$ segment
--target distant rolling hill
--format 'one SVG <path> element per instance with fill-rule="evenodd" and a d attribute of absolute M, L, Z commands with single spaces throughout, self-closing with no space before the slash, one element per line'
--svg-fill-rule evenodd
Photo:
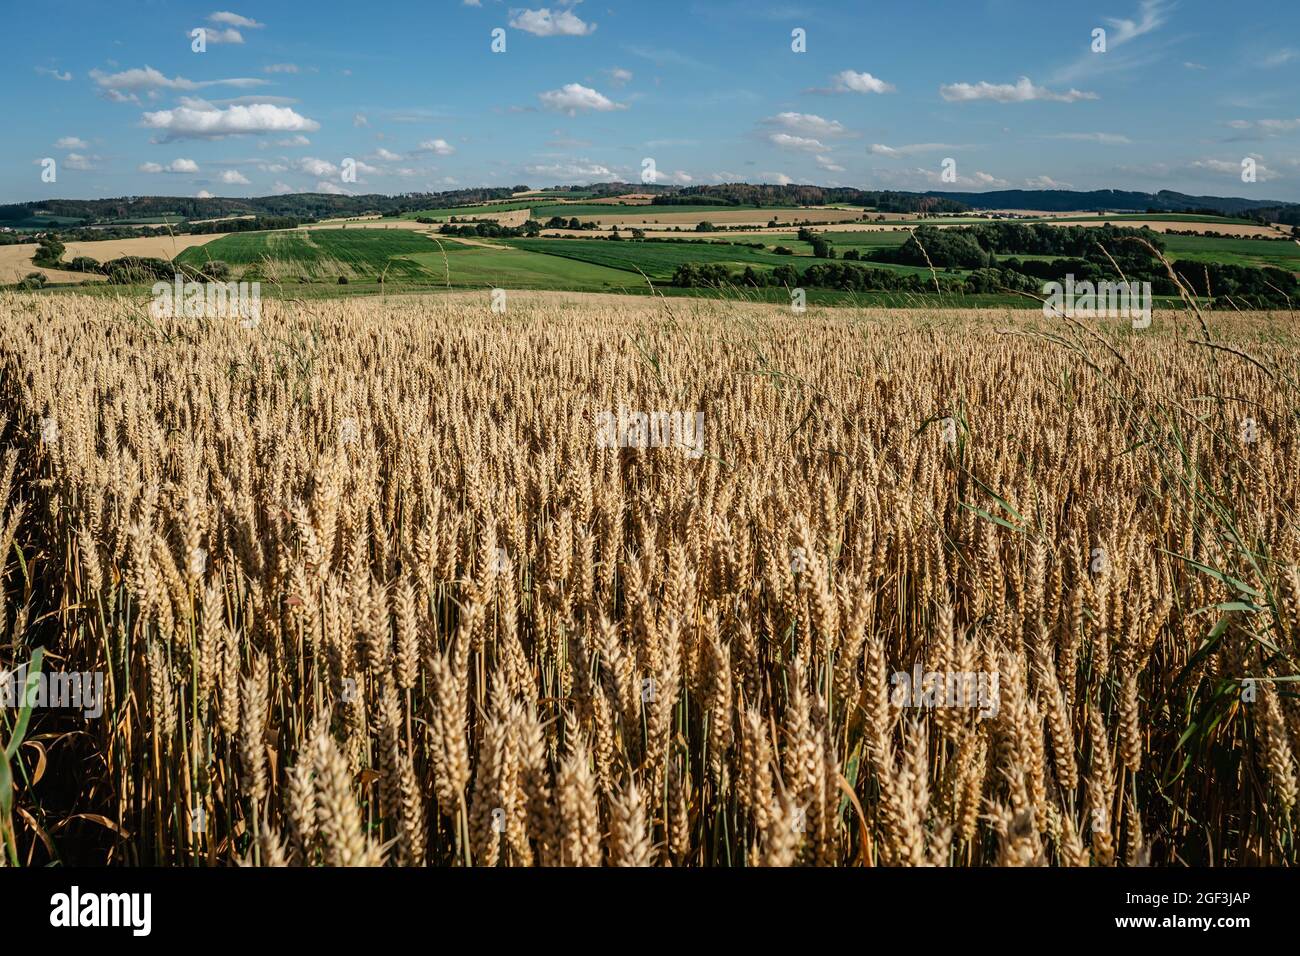
<path fill-rule="evenodd" d="M 1300 209 L 1300 205 L 1276 200 L 1259 200 L 1234 197 L 1194 196 L 1167 190 L 1152 193 L 1105 189 L 1089 191 L 1065 190 L 1003 190 L 983 192 L 954 192 L 932 191 L 925 194 L 962 203 L 974 209 L 1030 209 L 1054 212 L 1077 211 L 1150 211 L 1177 212 L 1213 210 L 1225 215 L 1237 215 L 1258 210 L 1286 208 Z"/>
<path fill-rule="evenodd" d="M 1050 211 L 1216 212 L 1228 216 L 1250 215 L 1291 224 L 1300 223 L 1300 204 L 1271 200 L 1189 195 L 1166 190 L 1154 193 L 1118 190 L 1004 190 L 984 192 L 928 192 L 880 191 L 806 184 L 761 184 L 739 183 L 692 187 L 673 187 L 613 182 L 547 189 L 537 199 L 589 198 L 629 193 L 650 194 L 667 210 L 680 203 L 713 203 L 750 206 L 811 205 L 849 203 L 885 211 L 959 212 L 970 209 L 1028 209 Z M 258 197 L 193 197 L 137 196 L 100 199 L 49 199 L 0 205 L 0 226 L 64 226 L 157 220 L 198 220 L 235 216 L 287 216 L 308 219 L 377 214 L 397 215 L 423 210 L 509 200 L 526 186 L 480 187 L 437 193 L 342 195 L 315 193 L 296 193 Z"/>

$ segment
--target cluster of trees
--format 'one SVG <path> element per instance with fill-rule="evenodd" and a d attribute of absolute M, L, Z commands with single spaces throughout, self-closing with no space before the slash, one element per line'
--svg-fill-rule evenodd
<path fill-rule="evenodd" d="M 710 195 L 698 193 L 688 194 L 681 192 L 656 196 L 652 200 L 652 205 L 668 206 L 681 205 L 714 205 L 730 207 L 741 205 L 752 205 L 757 206 L 765 204 L 759 199 L 753 198 L 743 201 L 731 195 Z"/>
<path fill-rule="evenodd" d="M 1183 284 L 1192 294 L 1205 296 L 1224 302 L 1225 307 L 1231 307 L 1230 299 L 1240 308 L 1254 307 L 1265 308 L 1291 308 L 1300 298 L 1300 282 L 1293 273 L 1272 267 L 1258 268 L 1228 264 L 1181 261 L 1174 264 L 1174 270 Z M 1150 277 L 1154 294 L 1178 294 L 1174 283 L 1164 273 L 1156 273 Z"/>
<path fill-rule="evenodd" d="M 257 216 L 247 219 L 236 219 L 207 222 L 185 223 L 174 228 L 177 233 L 188 234 L 202 234 L 291 229 L 307 223 L 317 222 L 316 218 L 302 218 L 294 216 Z"/>
<path fill-rule="evenodd" d="M 147 284 L 162 280 L 170 280 L 178 273 L 189 279 L 204 281 L 228 281 L 232 271 L 228 263 L 220 260 L 210 260 L 198 268 L 154 257 L 124 256 L 101 263 L 89 256 L 78 256 L 67 262 L 38 260 L 37 264 L 52 268 L 105 275 L 109 284 Z M 19 289 L 39 288 L 44 285 L 47 277 L 43 273 L 33 272 L 18 284 Z"/>
<path fill-rule="evenodd" d="M 541 225 L 538 221 L 530 219 L 521 226 L 505 226 L 495 221 L 482 221 L 470 224 L 443 224 L 438 230 L 440 234 L 452 236 L 496 238 L 529 238 L 538 236 L 541 231 Z M 429 222 L 433 221 L 420 218 L 418 222 Z"/>
<path fill-rule="evenodd" d="M 1048 278 L 1058 278 L 1081 260 L 1109 269 L 1107 274 L 1114 275 L 1116 266 L 1127 275 L 1132 272 L 1150 272 L 1160 265 L 1156 252 L 1163 252 L 1164 243 L 1158 234 L 1146 228 L 1063 226 L 996 221 L 976 225 L 941 229 L 925 226 L 917 228 L 901 246 L 876 250 L 869 254 L 870 260 L 941 269 L 982 269 L 1000 266 Z M 1059 256 L 1066 264 L 1043 275 L 1043 263 L 1017 260 L 1015 266 L 998 260 L 999 255 L 1032 256 Z"/>
<path fill-rule="evenodd" d="M 834 259 L 836 254 L 829 241 L 824 235 L 815 232 L 805 227 L 801 227 L 797 234 L 797 239 L 811 244 L 814 257 L 819 258 Z"/>
<path fill-rule="evenodd" d="M 1172 229 L 1166 229 L 1162 234 L 1166 236 L 1185 236 L 1211 238 L 1253 240 L 1269 242 L 1278 241 L 1278 237 L 1274 235 L 1255 234 L 1243 235 L 1221 232 L 1210 229 L 1188 229 L 1184 230 Z"/>
<path fill-rule="evenodd" d="M 918 227 L 901 247 L 872 252 L 871 260 L 946 269 L 996 270 L 1032 279 L 1039 285 L 1071 275 L 1078 281 L 1149 281 L 1154 295 L 1178 296 L 1179 290 L 1160 257 L 1166 245 L 1159 235 L 1148 228 L 1060 226 L 999 221 L 946 229 Z M 1196 295 L 1235 301 L 1240 307 L 1285 308 L 1298 296 L 1296 276 L 1279 269 L 1184 261 L 1174 263 L 1174 270 L 1183 284 Z M 1058 256 L 1052 260 L 1019 258 L 1019 256 Z"/>
<path fill-rule="evenodd" d="M 229 264 L 221 260 L 210 260 L 197 267 L 153 257 L 126 256 L 104 262 L 97 270 L 107 276 L 109 284 L 147 284 L 162 280 L 171 280 L 178 274 L 189 280 L 206 281 L 226 281 L 232 278 L 232 270 Z"/>
<path fill-rule="evenodd" d="M 99 271 L 106 275 L 110 284 L 143 284 L 172 279 L 180 267 L 165 259 L 150 257 L 127 256 L 104 262 Z"/>
<path fill-rule="evenodd" d="M 590 230 L 600 229 L 599 224 L 593 221 L 584 222 L 575 217 L 567 219 L 560 216 L 552 216 L 546 223 L 544 228 L 551 229 Z"/>
<path fill-rule="evenodd" d="M 47 235 L 40 238 L 32 260 L 36 265 L 52 268 L 59 268 L 61 259 L 65 251 L 65 246 L 59 239 L 51 235 Z"/>
<path fill-rule="evenodd" d="M 672 285 L 679 287 L 722 288 L 739 287 L 816 288 L 858 292 L 874 291 L 928 293 L 936 291 L 936 280 L 930 276 L 887 269 L 872 269 L 840 262 L 812 264 L 801 272 L 792 265 L 783 264 L 769 271 L 749 267 L 736 274 L 720 263 L 683 263 L 673 272 Z M 968 294 L 1003 291 L 1009 288 L 1035 292 L 1039 286 L 1031 280 L 1007 270 L 978 270 L 967 277 L 942 276 L 938 277 L 938 291 L 951 294 Z"/>
<path fill-rule="evenodd" d="M 1252 211 L 1251 216 L 1265 222 L 1274 222 L 1295 227 L 1300 227 L 1300 204 L 1291 204 L 1263 207 Z M 1300 232 L 1293 228 L 1293 234 L 1300 236 Z"/>
<path fill-rule="evenodd" d="M 562 196 L 567 193 L 574 198 L 602 198 L 619 196 L 631 193 L 642 194 L 659 194 L 672 192 L 677 188 L 673 186 L 616 181 L 584 185 L 568 185 L 545 189 L 546 196 Z"/>
<path fill-rule="evenodd" d="M 1129 257 L 1137 263 L 1149 261 L 1153 256 L 1142 241 L 1162 251 L 1165 247 L 1159 234 L 1147 228 L 1137 229 L 1107 225 L 1096 227 L 994 221 L 973 225 L 940 229 L 928 226 L 918 227 L 903 245 L 894 249 L 882 249 L 873 254 L 872 259 L 915 265 L 931 265 L 938 267 L 978 268 L 992 263 L 989 257 L 999 254 L 1034 255 L 1051 255 L 1109 261 L 1108 256 L 1119 262 Z"/>
<path fill-rule="evenodd" d="M 1291 308 L 1300 297 L 1300 284 L 1293 273 L 1270 267 L 1258 268 L 1228 264 L 1181 260 L 1171 264 L 1183 287 L 1190 295 L 1207 297 L 1213 305 L 1243 308 Z M 1117 281 L 1121 278 L 1109 262 L 1092 259 L 1021 260 L 1010 256 L 999 263 L 1002 269 L 1034 280 L 1038 288 L 1048 281 L 1063 281 L 1068 274 L 1077 282 Z M 1123 278 L 1137 282 L 1149 282 L 1153 295 L 1178 296 L 1179 288 L 1162 263 L 1152 255 L 1144 264 L 1136 265 L 1130 261 L 1123 269 Z"/>

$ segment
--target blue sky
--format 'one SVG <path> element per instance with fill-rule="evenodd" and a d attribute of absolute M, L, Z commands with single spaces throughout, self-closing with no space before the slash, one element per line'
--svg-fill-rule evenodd
<path fill-rule="evenodd" d="M 1026 0 L 788 3 L 759 0 L 613 0 L 528 6 L 485 0 L 194 3 L 74 2 L 13 4 L 7 13 L 9 81 L 0 96 L 6 128 L 0 150 L 0 199 L 7 201 L 148 194 L 242 196 L 303 191 L 396 192 L 640 179 L 648 158 L 660 183 L 797 182 L 899 189 L 1123 188 L 1300 201 L 1300 7 L 1294 0 L 1226 4 L 1217 0 L 1118 0 L 1060 3 Z M 190 30 L 205 28 L 206 51 L 193 52 Z M 45 157 L 56 160 L 56 182 L 40 180 Z M 956 184 L 942 182 L 943 160 L 955 159 Z M 1106 52 L 1092 52 L 1096 28 L 1106 30 Z M 1241 181 L 1245 158 L 1255 161 L 1256 182 Z M 355 159 L 356 182 L 344 180 L 343 160 Z M 494 29 L 503 30 L 505 51 L 491 51 Z M 806 51 L 793 51 L 795 29 L 804 31 Z"/>

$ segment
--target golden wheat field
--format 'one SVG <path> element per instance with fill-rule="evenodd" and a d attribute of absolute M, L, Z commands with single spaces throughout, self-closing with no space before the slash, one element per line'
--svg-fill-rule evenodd
<path fill-rule="evenodd" d="M 790 310 L 742 303 L 521 294 L 495 315 L 486 295 L 265 303 L 261 323 L 147 320 L 143 303 L 73 295 L 0 297 L 0 666 L 13 669 L 44 647 L 44 671 L 104 674 L 103 717 L 35 707 L 25 728 L 0 711 L 8 757 L 1 824 L 6 864 L 596 866 L 1286 865 L 1296 862 L 1300 562 L 1297 326 L 1293 315 L 1158 313 L 1149 330 L 1008 312 Z M 695 451 L 666 440 L 659 416 L 643 448 L 602 440 L 602 422 L 621 410 L 703 415 Z"/>

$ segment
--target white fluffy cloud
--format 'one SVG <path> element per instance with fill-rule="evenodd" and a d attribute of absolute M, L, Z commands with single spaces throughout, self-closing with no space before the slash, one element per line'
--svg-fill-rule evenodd
<path fill-rule="evenodd" d="M 584 160 L 573 163 L 561 163 L 546 165 L 531 165 L 524 167 L 525 171 L 531 175 L 551 177 L 555 179 L 594 181 L 598 179 L 611 179 L 615 178 L 615 173 L 607 167 L 599 164 L 591 163 Z"/>
<path fill-rule="evenodd" d="M 323 159 L 312 157 L 304 157 L 297 161 L 296 166 L 300 171 L 316 177 L 333 177 L 338 175 L 340 169 L 333 163 Z"/>
<path fill-rule="evenodd" d="M 238 30 L 261 30 L 266 24 L 227 10 L 217 10 L 217 13 L 208 13 L 208 22 L 213 23 L 226 28 L 222 30 L 214 30 L 210 27 L 206 27 L 208 43 L 243 43 L 243 34 Z"/>
<path fill-rule="evenodd" d="M 944 190 L 950 190 L 955 187 L 978 188 L 986 189 L 995 188 L 1007 188 L 1010 182 L 983 171 L 977 171 L 969 176 L 959 174 L 954 183 L 944 181 L 940 170 L 930 168 L 914 167 L 906 170 L 876 170 L 875 174 L 882 181 L 901 188 L 913 188 L 920 185 L 929 185 Z"/>
<path fill-rule="evenodd" d="M 566 113 L 572 116 L 579 112 L 592 111 L 602 112 L 626 109 L 626 104 L 616 103 L 594 89 L 575 83 L 569 83 L 559 89 L 544 92 L 538 95 L 543 107 L 547 109 Z"/>
<path fill-rule="evenodd" d="M 1057 134 L 1051 137 L 1055 139 L 1095 142 L 1108 145 L 1120 145 L 1132 143 L 1130 139 L 1125 135 L 1100 132 L 1078 132 Z"/>
<path fill-rule="evenodd" d="M 205 44 L 243 44 L 244 40 L 243 35 L 237 30 L 233 28 L 227 28 L 223 29 L 211 27 L 203 27 Z M 191 31 L 186 31 L 187 36 L 191 36 Z"/>
<path fill-rule="evenodd" d="M 56 69 L 37 66 L 34 69 L 38 74 L 50 76 L 57 80 L 66 82 L 72 80 L 73 76 L 70 72 L 64 71 L 62 72 Z"/>
<path fill-rule="evenodd" d="M 768 134 L 769 141 L 780 148 L 813 152 L 825 152 L 827 148 L 825 144 L 815 138 L 803 137 L 781 132 Z"/>
<path fill-rule="evenodd" d="M 224 85 L 244 88 L 264 85 L 267 81 L 262 79 L 244 77 L 203 81 L 192 81 L 183 77 L 170 77 L 147 65 L 142 68 L 134 68 L 111 74 L 95 69 L 90 71 L 90 76 L 102 90 L 123 94 L 164 89 L 189 91 L 211 86 Z"/>
<path fill-rule="evenodd" d="M 163 166 L 154 162 L 148 162 L 141 164 L 138 168 L 140 172 L 153 173 L 196 174 L 201 170 L 198 165 L 193 159 L 183 158 L 178 158 Z"/>
<path fill-rule="evenodd" d="M 334 195 L 355 195 L 355 193 L 339 186 L 332 182 L 325 180 L 321 180 L 316 185 L 316 192 Z"/>
<path fill-rule="evenodd" d="M 895 147 L 877 143 L 870 146 L 870 152 L 874 155 L 893 157 L 898 157 L 922 153 L 956 149 L 954 145 L 941 143 L 927 143 L 907 144 Z"/>
<path fill-rule="evenodd" d="M 671 172 L 664 172 L 656 169 L 649 178 L 650 182 L 657 184 L 688 185 L 694 181 L 694 178 L 684 171 L 679 170 Z"/>
<path fill-rule="evenodd" d="M 100 157 L 96 156 L 87 156 L 74 152 L 68 154 L 64 161 L 64 166 L 69 169 L 81 171 L 88 171 L 97 169 Z"/>
<path fill-rule="evenodd" d="M 627 69 L 615 67 L 611 69 L 604 71 L 614 86 L 621 87 L 625 85 L 633 79 L 633 73 Z"/>
<path fill-rule="evenodd" d="M 941 97 L 950 102 L 961 102 L 988 100 L 1004 103 L 1038 100 L 1062 102 L 1075 102 L 1081 100 L 1095 100 L 1099 98 L 1096 93 L 1080 91 L 1072 88 L 1064 92 L 1056 92 L 1034 84 L 1027 76 L 1022 76 L 1013 84 L 993 84 L 983 81 L 975 84 L 965 83 L 946 84 L 940 86 Z"/>
<path fill-rule="evenodd" d="M 442 156 L 453 155 L 456 149 L 443 138 L 436 138 L 423 141 L 417 146 L 417 151 L 422 152 L 427 152 Z"/>
<path fill-rule="evenodd" d="M 1032 177 L 1025 180 L 1026 187 L 1037 189 L 1068 189 L 1072 188 L 1072 184 L 1056 181 L 1045 175 L 1036 177 Z"/>
<path fill-rule="evenodd" d="M 832 157 L 825 155 L 819 155 L 815 157 L 817 165 L 822 169 L 831 172 L 843 172 L 846 168 L 835 162 Z"/>
<path fill-rule="evenodd" d="M 832 84 L 829 88 L 816 90 L 813 92 L 838 93 L 882 94 L 895 91 L 895 87 L 868 72 L 859 72 L 851 70 L 844 70 L 832 76 Z"/>
<path fill-rule="evenodd" d="M 543 37 L 554 36 L 585 36 L 595 31 L 596 23 L 588 24 L 568 10 L 560 10 L 553 13 L 548 7 L 535 10 L 526 9 L 516 12 L 509 22 L 510 27 Z"/>
<path fill-rule="evenodd" d="M 1300 118 L 1297 119 L 1271 119 L 1247 120 L 1232 120 L 1227 125 L 1231 128 L 1241 130 L 1255 130 L 1270 135 L 1275 135 L 1300 130 Z"/>
<path fill-rule="evenodd" d="M 230 11 L 217 11 L 208 16 L 208 21 L 233 27 L 248 29 L 258 29 L 263 28 L 265 24 Z"/>
<path fill-rule="evenodd" d="M 300 115 L 290 108 L 264 104 L 234 106 L 224 109 L 197 109 L 188 107 L 144 113 L 141 119 L 146 127 L 164 131 L 163 141 L 191 138 L 200 139 L 249 134 L 307 132 L 318 130 L 320 123 Z"/>
<path fill-rule="evenodd" d="M 203 199 L 214 198 L 214 194 L 205 189 L 200 189 L 196 194 L 195 198 Z"/>
<path fill-rule="evenodd" d="M 818 115 L 793 112 L 783 112 L 763 120 L 765 125 L 776 126 L 793 133 L 815 137 L 835 137 L 847 135 L 848 131 L 839 121 L 826 119 Z"/>
<path fill-rule="evenodd" d="M 219 178 L 222 183 L 236 185 L 251 185 L 250 181 L 238 170 L 230 169 L 222 172 Z"/>
<path fill-rule="evenodd" d="M 85 149 L 89 145 L 83 140 L 74 136 L 65 136 L 56 141 L 55 147 L 62 149 Z"/>
<path fill-rule="evenodd" d="M 1192 170 L 1205 171 L 1239 178 L 1243 169 L 1242 160 L 1222 160 L 1213 158 L 1193 161 L 1189 165 Z M 1265 165 L 1260 154 L 1249 154 L 1248 158 L 1254 161 L 1256 181 L 1265 182 L 1277 179 L 1279 174 Z"/>

